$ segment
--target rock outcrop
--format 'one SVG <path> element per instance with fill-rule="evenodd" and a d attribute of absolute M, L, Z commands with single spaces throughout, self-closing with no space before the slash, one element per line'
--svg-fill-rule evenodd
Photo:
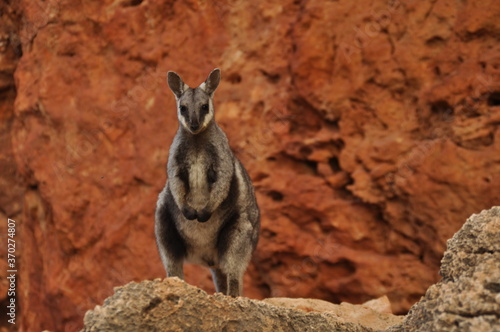
<path fill-rule="evenodd" d="M 430 331 L 451 332 L 500 331 L 500 207 L 495 207 L 476 215 L 471 216 L 460 230 L 448 242 L 448 248 L 445 253 L 440 271 L 442 280 L 428 289 L 423 299 L 412 308 L 401 326 L 396 327 L 391 331 Z"/>
<path fill-rule="evenodd" d="M 85 326 L 82 332 L 131 331 L 207 331 L 320 331 L 365 332 L 378 330 L 379 327 L 388 327 L 399 322 L 402 318 L 386 313 L 380 313 L 361 305 L 345 308 L 329 303 L 318 303 L 313 300 L 295 299 L 270 299 L 266 301 L 251 300 L 243 297 L 233 298 L 219 294 L 211 295 L 176 278 L 168 278 L 163 280 L 145 281 L 116 288 L 114 295 L 104 301 L 104 305 L 86 313 L 84 320 Z M 288 308 L 293 300 L 295 308 Z"/>
<path fill-rule="evenodd" d="M 388 299 L 379 299 L 360 305 L 342 304 L 338 305 L 319 300 L 307 299 L 273 298 L 260 301 L 243 298 L 233 298 L 217 294 L 212 296 L 176 278 L 132 283 L 116 289 L 114 295 L 86 314 L 84 332 L 101 331 L 275 331 L 372 331 L 405 332 L 420 331 L 461 332 L 500 331 L 500 207 L 494 207 L 468 219 L 461 230 L 448 241 L 448 248 L 442 261 L 441 272 L 442 280 L 428 289 L 424 298 L 412 308 L 401 324 L 402 317 L 387 313 Z"/>
<path fill-rule="evenodd" d="M 262 231 L 259 245 L 245 278 L 244 294 L 250 298 L 283 297 L 321 298 L 328 301 L 358 303 L 387 294 L 395 313 L 405 313 L 438 278 L 438 268 L 447 241 L 469 215 L 498 204 L 500 185 L 500 2 L 496 0 L 475 1 L 427 0 L 297 1 L 113 0 L 91 1 L 61 0 L 14 0 L 2 2 L 1 76 L 1 132 L 0 217 L 17 217 L 19 249 L 19 325 L 22 329 L 79 330 L 85 311 L 111 295 L 113 286 L 165 276 L 154 242 L 153 222 L 156 197 L 164 182 L 168 147 L 177 128 L 174 100 L 165 83 L 166 70 L 176 70 L 192 85 L 201 82 L 213 67 L 221 67 L 223 79 L 215 97 L 216 116 L 254 182 L 262 214 Z M 213 289 L 208 270 L 188 265 L 186 280 L 210 293 Z"/>

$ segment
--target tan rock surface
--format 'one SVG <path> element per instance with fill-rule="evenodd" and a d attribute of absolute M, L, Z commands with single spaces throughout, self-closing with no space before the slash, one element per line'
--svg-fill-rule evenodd
<path fill-rule="evenodd" d="M 370 300 L 362 304 L 364 306 L 381 313 L 392 313 L 392 312 L 391 304 L 387 296 L 382 296 L 381 298 L 375 299 Z"/>
<path fill-rule="evenodd" d="M 206 332 L 233 331 L 329 331 L 349 332 L 376 331 L 370 326 L 387 325 L 385 317 L 377 317 L 374 311 L 360 307 L 349 308 L 349 314 L 340 310 L 307 313 L 303 311 L 289 308 L 282 303 L 292 299 L 277 299 L 278 306 L 268 301 L 263 302 L 242 297 L 234 298 L 220 294 L 210 295 L 176 278 L 168 278 L 163 280 L 145 281 L 138 283 L 131 283 L 115 289 L 115 294 L 106 300 L 102 306 L 98 306 L 86 313 L 84 321 L 85 326 L 82 332 L 103 331 L 202 331 Z M 372 315 L 366 313 L 370 310 Z M 354 317 L 358 313 L 359 317 Z"/>
<path fill-rule="evenodd" d="M 390 313 L 377 311 L 371 307 L 378 303 L 379 307 L 381 303 L 391 304 L 382 299 L 378 299 L 370 300 L 368 304 L 355 305 L 347 303 L 335 304 L 326 301 L 314 299 L 271 298 L 263 300 L 263 302 L 277 306 L 310 312 L 324 312 L 332 315 L 342 322 L 349 322 L 353 323 L 376 330 L 385 330 L 392 326 L 402 322 L 404 316 L 397 316 Z"/>
<path fill-rule="evenodd" d="M 465 332 L 500 331 L 500 205 L 470 217 L 461 229 L 447 242 L 447 250 L 443 258 L 440 272 L 442 280 L 428 289 L 423 299 L 413 306 L 402 324 L 392 327 L 391 331 L 411 332 L 416 331 Z"/>
<path fill-rule="evenodd" d="M 6 188 L 24 187 L 23 213 L 19 220 L 22 251 L 20 290 L 20 327 L 64 331 L 79 330 L 84 312 L 112 294 L 112 286 L 164 276 L 153 238 L 153 217 L 156 198 L 163 185 L 168 148 L 177 126 L 173 99 L 165 84 L 166 70 L 176 70 L 192 85 L 199 83 L 214 66 L 222 68 L 223 81 L 215 97 L 217 118 L 253 179 L 262 211 L 262 238 L 245 279 L 245 294 L 251 298 L 282 297 L 320 298 L 333 302 L 361 303 L 387 294 L 395 313 L 405 313 L 439 277 L 437 273 L 446 242 L 470 214 L 497 204 L 500 190 L 500 19 L 500 2 L 398 1 L 325 2 L 320 0 L 267 2 L 124 0 L 83 1 L 63 0 L 18 0 L 9 5 L 18 15 L 8 39 L 16 46 L 1 54 L 11 68 L 18 62 L 11 54 L 16 49 L 23 51 L 15 70 L 16 100 L 6 98 L 1 117 L 9 118 L 14 106 L 14 120 L 5 122 L 1 154 L 7 156 L 10 171 L 23 178 L 2 180 Z M 187 281 L 210 292 L 214 290 L 207 270 L 191 266 L 186 269 Z M 19 189 L 11 189 L 2 198 L 1 211 L 17 211 Z M 12 80 L 12 69 L 3 70 Z"/>

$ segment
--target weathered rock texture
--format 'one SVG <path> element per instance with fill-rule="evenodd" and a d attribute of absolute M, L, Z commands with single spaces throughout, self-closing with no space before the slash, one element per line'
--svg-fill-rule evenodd
<path fill-rule="evenodd" d="M 370 309 L 354 305 L 347 316 L 338 305 L 330 304 L 319 310 L 312 310 L 307 313 L 299 309 L 292 309 L 242 297 L 232 298 L 221 294 L 211 295 L 176 278 L 132 283 L 115 289 L 115 294 L 104 301 L 104 305 L 87 312 L 84 319 L 85 326 L 82 332 L 129 331 L 291 331 L 340 331 L 347 332 L 376 331 L 372 327 L 382 326 L 387 327 L 399 321 L 399 318 L 391 314 L 382 314 Z M 293 299 L 279 299 L 283 301 Z"/>
<path fill-rule="evenodd" d="M 392 314 L 388 298 L 384 296 L 378 299 L 371 300 L 360 305 L 355 305 L 343 302 L 340 305 L 317 299 L 303 299 L 281 298 L 267 298 L 262 302 L 274 305 L 309 312 L 325 312 L 331 315 L 336 316 L 336 320 L 343 322 L 349 322 L 353 323 L 376 330 L 384 330 L 401 322 L 404 316 L 397 316 Z M 316 328 L 312 325 L 311 329 Z"/>
<path fill-rule="evenodd" d="M 222 68 L 223 81 L 215 97 L 217 118 L 254 181 L 262 214 L 262 237 L 245 279 L 245 295 L 254 298 L 276 296 L 321 298 L 334 302 L 360 303 L 387 294 L 396 313 L 406 312 L 435 280 L 446 241 L 470 214 L 498 203 L 500 187 L 500 1 L 492 0 L 478 2 L 443 0 L 283 1 L 63 0 L 22 0 L 2 2 L 16 14 L 3 57 L 8 78 L 15 66 L 16 103 L 12 106 L 13 88 L 0 116 L 8 119 L 14 106 L 14 120 L 5 122 L 3 134 L 12 139 L 1 143 L 3 156 L 14 155 L 15 166 L 7 161 L 11 173 L 16 168 L 25 184 L 23 216 L 18 218 L 21 262 L 19 326 L 62 331 L 79 329 L 85 311 L 111 294 L 113 285 L 164 276 L 153 238 L 153 217 L 156 198 L 164 182 L 168 148 L 177 126 L 173 98 L 165 83 L 166 70 L 176 70 L 191 86 L 200 83 L 214 66 Z M 211 292 L 213 287 L 207 270 L 187 267 L 187 281 Z M 2 194 L 2 211 L 15 210 L 18 194 L 9 176 Z"/>
<path fill-rule="evenodd" d="M 457 331 L 500 331 L 500 207 L 495 207 L 480 214 L 471 216 L 460 231 L 455 234 L 448 242 L 448 248 L 445 253 L 440 271 L 442 280 L 428 289 L 424 297 L 420 302 L 413 306 L 402 325 L 397 327 L 392 331 Z"/>

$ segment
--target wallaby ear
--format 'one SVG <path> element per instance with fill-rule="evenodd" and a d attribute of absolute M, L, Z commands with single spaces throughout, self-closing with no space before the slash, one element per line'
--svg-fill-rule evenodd
<path fill-rule="evenodd" d="M 176 97 L 179 98 L 181 97 L 185 90 L 185 84 L 182 80 L 180 76 L 176 73 L 170 70 L 167 74 L 167 81 L 170 88 Z"/>
<path fill-rule="evenodd" d="M 204 83 L 205 84 L 204 89 L 210 95 L 214 93 L 218 86 L 220 82 L 221 75 L 220 74 L 220 69 L 215 67 L 214 71 L 213 69 Z"/>

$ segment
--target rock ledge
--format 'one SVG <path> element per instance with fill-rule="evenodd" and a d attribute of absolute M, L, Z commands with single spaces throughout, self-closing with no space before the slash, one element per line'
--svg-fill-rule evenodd
<path fill-rule="evenodd" d="M 360 311 L 359 316 L 365 315 L 369 318 L 364 326 L 363 319 L 358 319 L 356 324 L 339 315 L 341 305 L 326 304 L 338 307 L 338 311 L 321 312 L 287 308 L 288 304 L 282 302 L 277 305 L 241 297 L 233 298 L 219 294 L 211 295 L 177 278 L 167 278 L 137 283 L 133 282 L 121 287 L 117 287 L 113 296 L 105 300 L 104 305 L 87 312 L 84 319 L 85 327 L 83 331 L 244 331 L 293 331 L 376 331 L 369 325 L 386 327 L 400 322 L 397 316 L 386 313 L 379 313 L 367 307 L 357 306 Z M 318 308 L 318 303 L 312 304 L 308 301 L 308 307 Z"/>
<path fill-rule="evenodd" d="M 159 279 L 137 283 L 133 282 L 115 289 L 115 294 L 104 301 L 104 305 L 87 312 L 84 319 L 85 326 L 83 332 L 100 331 L 348 331 L 500 331 L 500 207 L 493 207 L 469 218 L 462 228 L 448 242 L 448 249 L 443 256 L 441 270 L 442 280 L 429 288 L 421 301 L 414 305 L 406 317 L 398 317 L 387 312 L 388 302 L 382 298 L 363 305 L 342 304 L 338 305 L 319 300 L 305 299 L 273 298 L 260 301 L 242 297 L 232 298 L 219 294 L 211 295 L 176 278 Z"/>

